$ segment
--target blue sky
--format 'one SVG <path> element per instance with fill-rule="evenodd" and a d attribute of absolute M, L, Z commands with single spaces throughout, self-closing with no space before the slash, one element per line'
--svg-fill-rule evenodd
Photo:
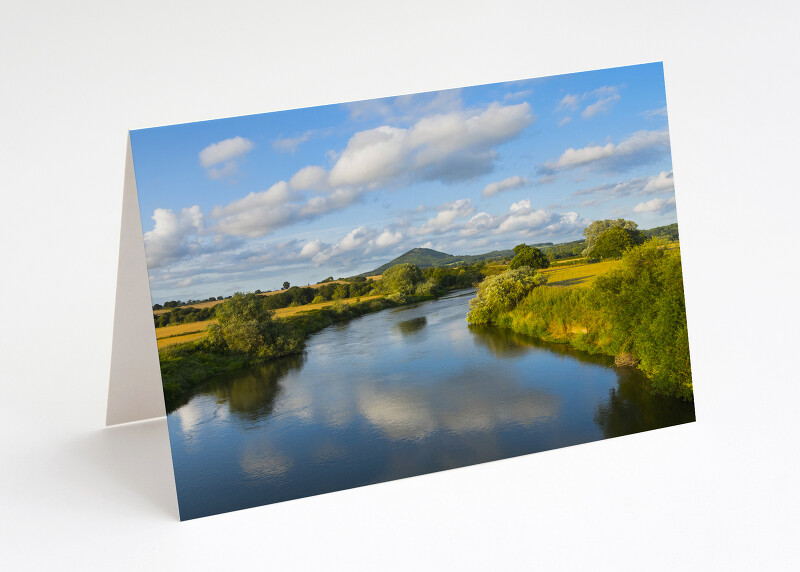
<path fill-rule="evenodd" d="M 300 285 L 368 271 L 414 247 L 427 247 L 453 254 L 475 254 L 525 243 L 570 241 L 581 238 L 583 228 L 593 220 L 623 217 L 647 228 L 676 222 L 674 193 L 662 65 L 657 63 L 180 125 L 131 131 L 131 139 L 153 301 L 198 299 L 244 291 L 278 289 L 284 280 Z"/>

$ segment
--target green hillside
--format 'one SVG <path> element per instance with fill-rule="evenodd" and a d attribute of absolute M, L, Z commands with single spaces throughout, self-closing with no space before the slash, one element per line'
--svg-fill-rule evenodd
<path fill-rule="evenodd" d="M 391 267 L 400 264 L 406 263 L 415 265 L 422 268 L 429 267 L 448 267 L 473 264 L 482 260 L 491 260 L 509 257 L 513 257 L 513 250 L 508 250 L 494 251 L 487 253 L 476 255 L 467 255 L 457 256 L 448 254 L 431 249 L 423 248 L 415 248 L 388 262 L 371 271 L 362 273 L 358 276 L 369 276 L 382 274 L 386 270 Z"/>

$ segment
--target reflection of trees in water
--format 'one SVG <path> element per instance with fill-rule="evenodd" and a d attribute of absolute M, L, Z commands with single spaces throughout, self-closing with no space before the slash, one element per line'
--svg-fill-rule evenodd
<path fill-rule="evenodd" d="M 631 368 L 618 368 L 618 386 L 609 390 L 609 399 L 599 405 L 593 418 L 603 431 L 605 438 L 613 437 L 695 421 L 694 405 L 690 402 L 686 402 L 676 399 L 651 393 L 648 379 L 639 371 Z"/>
<path fill-rule="evenodd" d="M 393 327 L 404 336 L 411 336 L 423 329 L 427 324 L 427 318 L 424 316 L 415 318 L 398 323 Z"/>
<path fill-rule="evenodd" d="M 513 330 L 487 325 L 469 325 L 468 327 L 476 343 L 484 346 L 491 350 L 496 357 L 503 358 L 510 358 L 522 356 L 533 348 L 544 349 L 550 352 L 575 358 L 583 362 L 605 365 L 613 364 L 613 359 L 603 355 L 589 353 L 572 347 L 563 343 L 553 343 L 515 332 Z"/>
<path fill-rule="evenodd" d="M 273 410 L 275 399 L 281 388 L 279 380 L 292 371 L 298 370 L 303 366 L 305 359 L 305 354 L 296 354 L 242 370 L 219 376 L 209 383 L 205 389 L 204 393 L 216 395 L 218 402 L 227 402 L 230 412 L 248 420 L 255 421 L 269 415 Z"/>

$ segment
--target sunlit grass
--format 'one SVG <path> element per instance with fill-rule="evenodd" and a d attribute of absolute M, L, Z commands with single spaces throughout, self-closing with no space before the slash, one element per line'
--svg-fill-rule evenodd
<path fill-rule="evenodd" d="M 168 326 L 156 328 L 157 344 L 159 348 L 196 340 L 205 336 L 205 330 L 208 325 L 216 323 L 216 319 Z M 300 306 L 281 308 L 274 311 L 276 318 L 283 318 L 293 316 L 304 312 L 333 306 L 336 301 L 326 301 L 320 303 L 308 304 Z M 340 300 L 344 304 L 353 304 L 359 300 L 363 302 L 380 298 L 382 294 L 369 296 L 356 297 Z"/>
<path fill-rule="evenodd" d="M 548 286 L 569 286 L 588 287 L 597 276 L 606 272 L 618 266 L 621 261 L 617 260 L 601 262 L 590 264 L 580 264 L 576 265 L 550 268 L 539 271 L 548 277 Z"/>

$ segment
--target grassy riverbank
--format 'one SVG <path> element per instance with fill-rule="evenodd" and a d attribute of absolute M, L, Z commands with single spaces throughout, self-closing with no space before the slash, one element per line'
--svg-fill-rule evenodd
<path fill-rule="evenodd" d="M 689 400 L 693 397 L 681 264 L 679 249 L 669 249 L 662 243 L 652 241 L 630 250 L 604 273 L 596 275 L 588 285 L 569 281 L 564 285 L 536 285 L 533 280 L 508 275 L 506 281 L 529 280 L 521 293 L 512 286 L 480 289 L 469 318 L 472 323 L 488 323 L 547 341 L 565 343 L 582 350 L 614 356 L 618 364 L 638 367 L 650 378 L 655 391 Z M 516 292 L 514 299 L 508 299 L 508 292 Z"/>
<path fill-rule="evenodd" d="M 386 298 L 372 296 L 370 300 L 347 303 L 338 303 L 291 314 L 273 320 L 274 331 L 267 351 L 257 352 L 238 351 L 217 341 L 205 331 L 199 333 L 200 339 L 158 348 L 163 387 L 167 411 L 170 412 L 184 403 L 194 389 L 213 376 L 273 360 L 284 356 L 302 352 L 309 336 L 333 324 L 347 321 L 356 317 L 400 305 L 399 303 Z M 405 298 L 403 303 L 408 304 L 433 299 L 434 295 L 413 295 Z"/>

